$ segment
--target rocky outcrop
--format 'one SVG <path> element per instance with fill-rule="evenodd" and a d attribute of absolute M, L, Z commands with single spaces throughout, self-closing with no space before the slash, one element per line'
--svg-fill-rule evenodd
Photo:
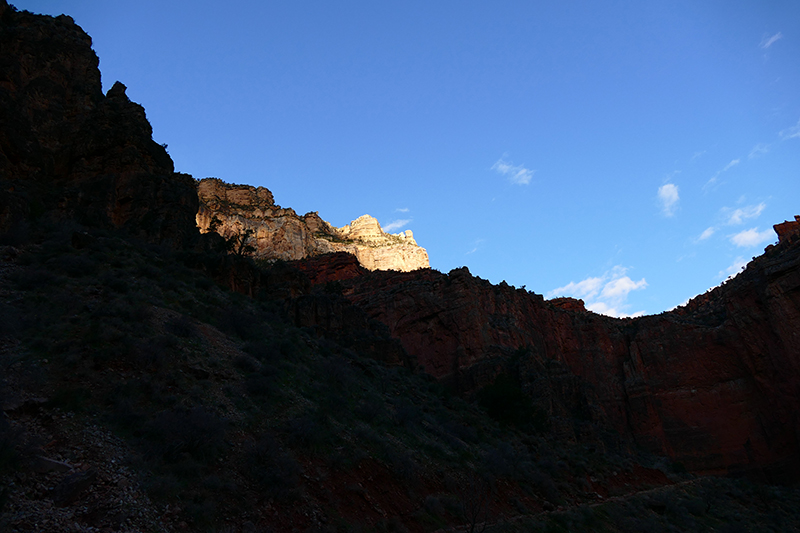
<path fill-rule="evenodd" d="M 362 266 L 369 270 L 396 270 L 405 272 L 429 267 L 427 252 L 416 244 L 411 231 L 395 234 L 384 233 L 377 220 L 369 215 L 362 216 L 342 228 L 334 228 L 314 211 L 299 217 L 292 208 L 287 209 L 275 204 L 272 193 L 267 188 L 227 184 L 216 178 L 207 178 L 199 182 L 197 188 L 200 205 L 196 219 L 202 232 L 215 231 L 227 238 L 238 235 L 252 234 L 250 244 L 255 247 L 254 257 L 266 259 L 296 260 L 334 252 L 346 252 L 354 255 Z"/>
<path fill-rule="evenodd" d="M 194 224 L 197 202 L 192 177 L 174 172 L 172 161 L 164 148 L 152 140 L 152 129 L 141 106 L 130 101 L 125 93 L 125 86 L 118 82 L 103 96 L 97 57 L 91 47 L 91 38 L 67 16 L 51 17 L 19 12 L 0 0 L 0 108 L 4 109 L 0 129 L 0 234 L 14 233 L 27 220 L 47 217 L 56 220 L 75 220 L 86 225 L 121 228 L 149 240 L 184 245 L 198 234 Z"/>
<path fill-rule="evenodd" d="M 800 237 L 800 216 L 796 215 L 794 221 L 787 221 L 773 226 L 779 238 L 779 243 L 794 241 Z"/>
<path fill-rule="evenodd" d="M 515 372 L 522 387 L 552 419 L 560 437 L 586 438 L 586 421 L 600 432 L 604 427 L 655 453 L 669 455 L 694 472 L 746 472 L 775 480 L 800 478 L 800 332 L 800 241 L 783 241 L 753 261 L 740 275 L 672 312 L 633 319 L 616 319 L 584 311 L 578 301 L 546 301 L 542 296 L 503 284 L 495 285 L 471 275 L 465 267 L 445 274 L 430 270 L 410 273 L 373 273 L 363 276 L 341 264 L 318 263 L 316 277 L 328 283 L 340 272 L 343 294 L 372 318 L 383 322 L 425 371 L 468 394 L 492 382 L 499 373 Z"/>

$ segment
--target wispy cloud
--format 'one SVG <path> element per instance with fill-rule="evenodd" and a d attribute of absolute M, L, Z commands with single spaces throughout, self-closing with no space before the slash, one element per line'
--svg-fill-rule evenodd
<path fill-rule="evenodd" d="M 753 147 L 748 156 L 749 160 L 755 158 L 765 154 L 769 152 L 770 147 L 768 144 L 760 143 Z"/>
<path fill-rule="evenodd" d="M 752 228 L 730 236 L 730 241 L 735 245 L 739 247 L 752 247 L 757 246 L 771 240 L 774 240 L 775 236 L 773 230 L 769 229 L 759 232 L 757 228 Z"/>
<path fill-rule="evenodd" d="M 389 223 L 382 228 L 386 232 L 392 232 L 401 229 L 412 221 L 412 219 L 398 219 Z"/>
<path fill-rule="evenodd" d="M 733 262 L 727 269 L 720 271 L 718 275 L 720 279 L 729 279 L 734 277 L 741 272 L 746 265 L 747 261 L 744 257 L 738 256 Z"/>
<path fill-rule="evenodd" d="M 662 213 L 668 217 L 672 217 L 675 213 L 679 199 L 679 193 L 678 186 L 672 183 L 668 183 L 658 188 L 658 197 L 661 204 Z"/>
<path fill-rule="evenodd" d="M 399 208 L 395 209 L 395 213 L 396 212 L 406 213 L 409 212 L 409 208 L 405 207 L 407 208 Z"/>
<path fill-rule="evenodd" d="M 736 225 L 741 224 L 746 220 L 759 217 L 766 207 L 766 204 L 762 202 L 757 205 L 751 205 L 736 209 L 728 215 L 726 223 L 728 225 Z M 724 208 L 722 212 L 727 212 L 728 208 Z"/>
<path fill-rule="evenodd" d="M 785 140 L 793 138 L 800 138 L 800 120 L 798 120 L 798 123 L 794 126 L 785 129 L 780 131 L 779 135 L 781 139 Z"/>
<path fill-rule="evenodd" d="M 703 191 L 706 191 L 717 183 L 720 175 L 725 172 L 734 167 L 740 163 L 740 159 L 737 158 L 731 161 L 722 169 L 715 174 L 703 187 Z"/>
<path fill-rule="evenodd" d="M 469 255 L 474 253 L 478 251 L 480 249 L 480 245 L 484 242 L 485 242 L 485 239 L 477 239 L 473 242 L 473 246 L 471 250 L 465 253 L 467 254 L 464 255 Z"/>
<path fill-rule="evenodd" d="M 690 160 L 691 161 L 693 161 L 704 155 L 706 152 L 706 150 L 701 150 L 703 151 L 698 151 L 694 153 Z"/>
<path fill-rule="evenodd" d="M 490 168 L 500 174 L 507 177 L 512 183 L 520 185 L 528 185 L 536 171 L 528 169 L 521 165 L 513 165 L 513 163 L 505 161 L 505 158 L 501 158 Z"/>
<path fill-rule="evenodd" d="M 734 159 L 723 168 L 721 172 L 725 172 L 731 168 L 739 164 L 740 163 L 740 159 Z"/>
<path fill-rule="evenodd" d="M 771 36 L 765 36 L 762 40 L 760 44 L 760 48 L 767 49 L 773 44 L 779 40 L 783 38 L 782 32 L 779 32 Z"/>
<path fill-rule="evenodd" d="M 705 229 L 693 242 L 697 243 L 707 240 L 723 227 L 739 225 L 749 220 L 758 218 L 767 207 L 766 203 L 762 202 L 761 203 L 742 207 L 734 209 L 727 207 L 720 209 L 718 216 L 718 223 Z M 739 201 L 743 202 L 744 198 Z M 734 237 L 729 235 L 729 238 Z"/>
<path fill-rule="evenodd" d="M 648 285 L 645 279 L 635 281 L 626 275 L 627 269 L 621 266 L 616 266 L 599 277 L 590 277 L 578 282 L 573 282 L 548 292 L 547 297 L 567 296 L 584 299 L 587 309 L 597 313 L 617 317 L 643 316 L 644 310 L 629 314 L 625 311 L 629 306 L 626 301 L 630 292 L 645 289 Z"/>
<path fill-rule="evenodd" d="M 701 235 L 696 239 L 697 242 L 702 241 L 703 241 L 709 238 L 716 232 L 716 228 L 712 226 L 703 231 Z"/>

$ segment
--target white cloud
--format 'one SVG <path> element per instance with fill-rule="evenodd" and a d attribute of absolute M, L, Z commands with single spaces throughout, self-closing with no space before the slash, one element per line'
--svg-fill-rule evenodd
<path fill-rule="evenodd" d="M 728 268 L 724 270 L 719 272 L 719 278 L 729 279 L 736 276 L 747 265 L 747 261 L 744 257 L 738 256 L 734 261 Z"/>
<path fill-rule="evenodd" d="M 592 299 L 598 295 L 604 283 L 604 278 L 595 277 L 585 279 L 579 282 L 571 282 L 565 286 L 553 290 L 548 293 L 548 297 L 553 297 L 557 295 L 570 296 L 580 298 Z"/>
<path fill-rule="evenodd" d="M 766 242 L 774 239 L 774 234 L 773 230 L 769 229 L 759 232 L 757 228 L 752 228 L 730 236 L 730 241 L 735 245 L 741 247 L 750 247 L 757 246 Z"/>
<path fill-rule="evenodd" d="M 626 275 L 627 269 L 620 266 L 616 266 L 599 277 L 590 277 L 578 282 L 572 282 L 549 292 L 546 297 L 568 296 L 583 299 L 588 310 L 601 314 L 617 317 L 643 316 L 644 310 L 629 314 L 625 310 L 629 306 L 626 301 L 630 291 L 645 289 L 648 285 L 644 278 L 638 281 L 634 281 Z"/>
<path fill-rule="evenodd" d="M 730 226 L 743 224 L 746 220 L 758 218 L 766 208 L 766 204 L 762 202 L 756 205 L 749 205 L 733 210 L 727 207 L 721 208 L 719 216 L 721 220 L 717 225 L 709 227 L 698 237 L 693 241 L 696 243 L 706 240 L 716 233 L 721 227 L 726 225 Z M 741 232 L 740 234 L 729 236 L 734 244 L 741 242 L 748 242 L 748 238 L 752 238 L 752 235 L 742 235 L 748 232 Z M 767 231 L 760 234 L 763 235 L 770 232 Z M 743 202 L 744 196 L 738 201 Z M 745 243 L 739 246 L 746 246 Z"/>
<path fill-rule="evenodd" d="M 796 125 L 780 131 L 779 136 L 784 140 L 795 138 L 800 138 L 800 119 Z"/>
<path fill-rule="evenodd" d="M 767 49 L 773 44 L 777 41 L 783 38 L 782 32 L 779 32 L 771 36 L 765 36 L 760 43 L 760 47 L 763 49 Z"/>
<path fill-rule="evenodd" d="M 394 210 L 396 211 L 394 212 L 398 212 L 405 213 L 409 212 L 409 208 L 398 208 Z"/>
<path fill-rule="evenodd" d="M 484 239 L 476 239 L 473 243 L 473 248 L 464 255 L 469 255 L 474 253 L 478 251 L 480 247 L 480 245 L 486 240 Z"/>
<path fill-rule="evenodd" d="M 382 228 L 383 230 L 388 233 L 399 229 L 405 226 L 413 220 L 411 219 L 399 219 L 391 222 Z"/>
<path fill-rule="evenodd" d="M 770 147 L 768 144 L 760 143 L 753 147 L 748 156 L 749 160 L 754 158 L 765 154 L 769 152 Z"/>
<path fill-rule="evenodd" d="M 740 159 L 734 159 L 723 168 L 721 172 L 724 172 L 737 165 L 740 163 Z"/>
<path fill-rule="evenodd" d="M 506 176 L 512 183 L 520 185 L 528 185 L 536 171 L 528 169 L 521 165 L 515 165 L 500 158 L 491 168 L 491 170 L 495 170 L 502 175 Z"/>
<path fill-rule="evenodd" d="M 712 226 L 703 231 L 703 233 L 697 238 L 697 242 L 705 240 L 709 238 L 716 232 L 716 228 Z"/>
<path fill-rule="evenodd" d="M 727 224 L 730 225 L 737 225 L 743 223 L 746 219 L 757 218 L 767 206 L 763 202 L 757 205 L 752 205 L 734 210 L 728 217 Z"/>
<path fill-rule="evenodd" d="M 711 178 L 708 181 L 703 187 L 703 191 L 706 191 L 715 184 L 716 184 L 720 175 L 740 163 L 740 159 L 737 158 L 729 162 L 724 168 L 719 171 Z"/>
<path fill-rule="evenodd" d="M 627 275 L 613 280 L 605 285 L 601 293 L 600 297 L 604 299 L 608 299 L 627 298 L 628 293 L 634 290 L 645 288 L 647 284 L 644 278 L 637 282 L 632 281 Z"/>
<path fill-rule="evenodd" d="M 677 204 L 679 200 L 678 186 L 672 183 L 668 183 L 661 186 L 658 190 L 658 196 L 662 206 L 662 212 L 665 216 L 669 217 L 673 216 L 677 208 Z"/>

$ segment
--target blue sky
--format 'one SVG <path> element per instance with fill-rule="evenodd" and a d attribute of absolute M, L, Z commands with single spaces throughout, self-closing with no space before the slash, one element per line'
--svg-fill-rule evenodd
<path fill-rule="evenodd" d="M 106 90 L 118 79 L 128 86 L 128 96 L 145 107 L 157 142 L 166 144 L 178 171 L 270 188 L 279 204 L 302 213 L 313 210 L 338 227 L 368 212 L 393 231 L 411 230 L 430 255 L 432 267 L 445 272 L 465 264 L 477 276 L 526 288 L 549 297 L 567 295 L 583 298 L 591 309 L 614 315 L 661 313 L 716 285 L 775 240 L 771 225 L 800 214 L 800 8 L 797 1 L 507 2 L 305 2 L 11 1 L 20 9 L 56 15 L 66 11 L 92 36 Z"/>

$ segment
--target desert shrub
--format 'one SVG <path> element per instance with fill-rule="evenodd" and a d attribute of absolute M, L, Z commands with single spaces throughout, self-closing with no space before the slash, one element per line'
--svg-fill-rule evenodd
<path fill-rule="evenodd" d="M 152 280 L 158 280 L 161 276 L 161 270 L 157 268 L 153 265 L 149 263 L 142 263 L 137 265 L 136 274 Z"/>
<path fill-rule="evenodd" d="M 300 479 L 301 468 L 292 455 L 283 449 L 275 438 L 269 434 L 262 434 L 255 443 L 251 444 L 244 453 L 242 466 L 246 475 L 258 484 L 261 489 L 267 491 L 271 497 L 284 498 L 293 495 Z"/>
<path fill-rule="evenodd" d="M 276 388 L 272 379 L 260 373 L 252 373 L 245 378 L 245 388 L 249 395 L 254 396 L 269 396 L 275 392 Z"/>
<path fill-rule="evenodd" d="M 553 504 L 559 504 L 561 501 L 561 496 L 552 478 L 542 472 L 534 471 L 528 476 L 528 480 L 533 487 L 534 491 L 544 498 L 549 502 Z"/>
<path fill-rule="evenodd" d="M 15 271 L 9 274 L 9 279 L 15 284 L 17 289 L 27 291 L 43 288 L 53 285 L 60 282 L 60 278 L 50 271 L 40 267 L 31 267 Z"/>
<path fill-rule="evenodd" d="M 427 512 L 433 516 L 438 517 L 444 516 L 445 512 L 445 508 L 440 498 L 434 495 L 427 495 L 423 503 L 424 507 Z"/>
<path fill-rule="evenodd" d="M 333 438 L 333 434 L 326 416 L 318 410 L 317 410 L 289 420 L 286 424 L 286 428 L 290 438 L 298 445 L 313 450 L 318 451 L 331 442 Z"/>
<path fill-rule="evenodd" d="M 30 241 L 31 235 L 30 225 L 27 220 L 21 219 L 12 223 L 11 227 L 7 231 L 0 233 L 0 245 L 16 246 L 20 246 Z"/>
<path fill-rule="evenodd" d="M 226 430 L 226 423 L 211 412 L 202 407 L 196 407 L 188 410 L 182 409 L 171 409 L 160 412 L 150 421 L 143 426 L 143 437 L 149 450 L 167 462 L 176 462 L 182 455 L 187 455 L 201 462 L 207 462 L 216 457 L 223 447 Z"/>
<path fill-rule="evenodd" d="M 130 384 L 126 384 L 114 388 L 107 396 L 107 400 L 111 405 L 106 418 L 109 422 L 124 434 L 132 433 L 143 426 L 147 418 L 143 412 L 138 408 L 135 394 Z"/>
<path fill-rule="evenodd" d="M 111 289 L 115 292 L 121 294 L 126 294 L 130 290 L 130 286 L 129 282 L 125 279 L 114 275 L 110 273 L 106 273 L 101 276 L 100 280 L 103 284 Z"/>
<path fill-rule="evenodd" d="M 165 363 L 168 359 L 170 350 L 175 346 L 170 336 L 161 336 L 157 337 L 135 342 L 131 351 L 131 362 L 138 367 L 154 371 L 159 370 Z"/>
<path fill-rule="evenodd" d="M 243 348 L 246 353 L 263 362 L 267 362 L 276 361 L 282 358 L 282 352 L 280 348 L 276 343 L 266 340 L 255 340 L 246 343 Z"/>
<path fill-rule="evenodd" d="M 257 340 L 260 336 L 259 326 L 262 324 L 258 316 L 248 310 L 235 307 L 230 307 L 219 311 L 217 319 L 217 325 L 224 332 L 236 335 L 243 340 Z"/>
<path fill-rule="evenodd" d="M 395 423 L 408 429 L 417 426 L 421 418 L 421 414 L 416 405 L 404 399 L 402 399 L 395 404 L 394 417 Z"/>
<path fill-rule="evenodd" d="M 386 415 L 386 411 L 381 398 L 376 396 L 368 396 L 360 399 L 353 411 L 356 417 L 366 422 L 375 422 Z"/>
<path fill-rule="evenodd" d="M 441 424 L 444 429 L 458 439 L 467 443 L 475 443 L 478 439 L 478 434 L 475 428 L 472 427 L 455 420 L 444 420 Z"/>
<path fill-rule="evenodd" d="M 198 276 L 195 280 L 195 287 L 201 290 L 209 290 L 214 286 L 214 282 L 210 278 L 203 276 Z"/>
<path fill-rule="evenodd" d="M 532 403 L 529 397 L 524 394 L 516 381 L 507 374 L 499 374 L 494 383 L 483 388 L 478 394 L 478 402 L 485 410 L 489 416 L 501 423 L 521 427 L 542 425 L 542 414 Z"/>
<path fill-rule="evenodd" d="M 248 355 L 241 354 L 234 357 L 233 362 L 234 367 L 246 373 L 257 372 L 261 366 L 257 359 Z"/>
<path fill-rule="evenodd" d="M 197 336 L 197 330 L 192 320 L 184 315 L 178 315 L 180 316 L 173 317 L 166 321 L 165 326 L 165 330 L 172 334 L 182 338 L 189 338 Z"/>
<path fill-rule="evenodd" d="M 496 446 L 490 447 L 483 452 L 483 461 L 485 468 L 495 476 L 507 478 L 518 478 L 524 476 L 527 464 L 523 464 L 526 458 L 524 455 L 517 452 L 512 445 L 507 442 L 501 442 Z"/>
<path fill-rule="evenodd" d="M 83 255 L 72 255 L 61 255 L 56 257 L 48 262 L 48 266 L 73 278 L 77 278 L 94 275 L 97 272 L 98 262 L 87 256 Z"/>
<path fill-rule="evenodd" d="M 51 408 L 58 408 L 67 411 L 78 412 L 83 410 L 88 402 L 91 398 L 91 393 L 83 387 L 65 386 L 56 391 L 47 402 L 47 406 Z"/>
<path fill-rule="evenodd" d="M 14 430 L 8 422 L 4 414 L 0 411 L 0 475 L 16 467 L 19 457 L 16 448 L 20 441 L 20 433 Z"/>
<path fill-rule="evenodd" d="M 408 482 L 416 479 L 420 472 L 420 468 L 407 451 L 403 449 L 399 449 L 395 447 L 390 447 L 386 449 L 386 459 L 393 473 L 397 475 L 399 478 Z"/>
<path fill-rule="evenodd" d="M 13 335 L 19 332 L 23 326 L 23 322 L 18 310 L 10 305 L 0 302 L 0 335 Z"/>

